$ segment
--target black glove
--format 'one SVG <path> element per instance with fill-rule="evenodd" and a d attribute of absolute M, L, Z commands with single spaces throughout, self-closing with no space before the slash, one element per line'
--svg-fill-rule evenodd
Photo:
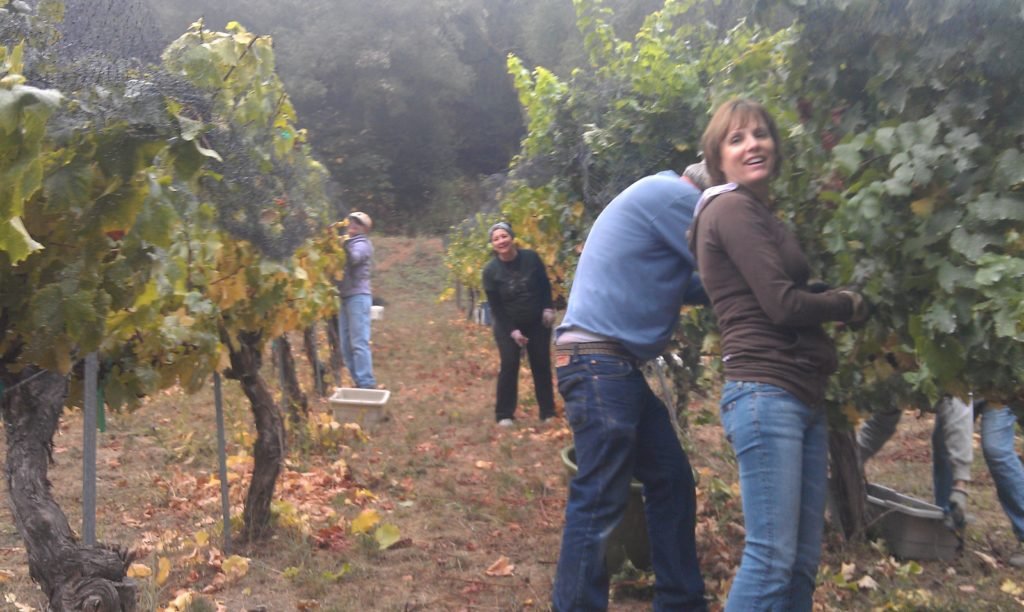
<path fill-rule="evenodd" d="M 823 281 L 819 280 L 810 280 L 805 287 L 808 292 L 816 294 L 823 293 L 831 289 L 831 286 L 827 283 Z"/>
<path fill-rule="evenodd" d="M 850 289 L 844 289 L 838 292 L 851 300 L 853 308 L 852 316 L 847 322 L 855 325 L 862 324 L 869 318 L 873 312 L 873 306 L 861 292 Z"/>

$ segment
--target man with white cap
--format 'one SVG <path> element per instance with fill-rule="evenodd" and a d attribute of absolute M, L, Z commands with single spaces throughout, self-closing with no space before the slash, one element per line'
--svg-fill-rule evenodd
<path fill-rule="evenodd" d="M 347 237 L 343 244 L 346 255 L 344 276 L 338 288 L 341 300 L 339 316 L 339 335 L 343 359 L 357 388 L 376 389 L 370 346 L 370 322 L 372 301 L 371 282 L 372 265 L 374 249 L 368 235 L 373 225 L 370 216 L 364 212 L 356 211 L 347 216 Z"/>

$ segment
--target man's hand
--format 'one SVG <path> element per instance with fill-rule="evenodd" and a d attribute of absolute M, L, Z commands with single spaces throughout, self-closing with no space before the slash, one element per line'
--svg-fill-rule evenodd
<path fill-rule="evenodd" d="M 518 346 L 522 347 L 526 346 L 528 342 L 528 338 L 522 334 L 520 330 L 516 329 L 510 333 L 511 338 L 515 341 Z"/>
<path fill-rule="evenodd" d="M 542 324 L 546 327 L 550 328 L 553 324 L 555 317 L 555 311 L 550 308 L 545 308 L 542 313 Z"/>
<path fill-rule="evenodd" d="M 968 496 L 966 490 L 959 488 L 953 488 L 950 495 L 949 502 L 949 514 L 947 518 L 947 525 L 958 531 L 963 529 L 966 524 L 966 520 Z"/>

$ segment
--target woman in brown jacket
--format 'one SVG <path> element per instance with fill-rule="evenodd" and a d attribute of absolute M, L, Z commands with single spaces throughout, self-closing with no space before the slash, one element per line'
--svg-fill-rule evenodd
<path fill-rule="evenodd" d="M 831 321 L 857 321 L 867 316 L 867 304 L 859 293 L 846 290 L 812 291 L 807 284 L 812 272 L 794 234 L 774 215 L 770 184 L 782 165 L 781 144 L 775 122 L 758 102 L 736 98 L 718 108 L 704 133 L 702 145 L 709 173 L 716 187 L 706 191 L 698 207 L 689 241 L 718 322 L 726 381 L 720 403 L 722 424 L 737 457 L 746 533 L 743 557 L 728 598 L 726 610 L 810 610 L 820 556 L 826 494 L 827 425 L 823 403 L 826 381 L 837 365 L 834 346 L 821 324 Z"/>

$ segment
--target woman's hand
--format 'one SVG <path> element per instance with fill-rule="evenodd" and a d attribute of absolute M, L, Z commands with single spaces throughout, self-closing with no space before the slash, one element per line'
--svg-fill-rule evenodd
<path fill-rule="evenodd" d="M 872 306 L 868 300 L 860 293 L 856 291 L 848 289 L 844 289 L 839 292 L 850 300 L 852 304 L 853 310 L 852 316 L 847 322 L 857 324 L 862 323 L 868 319 L 872 313 Z"/>
<path fill-rule="evenodd" d="M 550 328 L 553 324 L 555 319 L 555 311 L 550 308 L 545 308 L 542 313 L 542 324 L 546 327 Z"/>
<path fill-rule="evenodd" d="M 522 334 L 520 330 L 516 329 L 510 333 L 511 338 L 515 341 L 518 346 L 523 347 L 528 343 L 528 338 Z"/>

